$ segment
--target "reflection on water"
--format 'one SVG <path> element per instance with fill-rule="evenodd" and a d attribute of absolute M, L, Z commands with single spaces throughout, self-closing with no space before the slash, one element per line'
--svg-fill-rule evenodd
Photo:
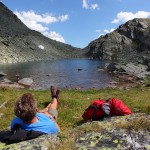
<path fill-rule="evenodd" d="M 84 89 L 97 88 L 107 87 L 109 82 L 111 81 L 111 78 L 106 72 L 102 71 L 98 71 L 98 70 L 103 68 L 105 64 L 105 62 L 100 61 L 96 60 L 76 59 L 72 59 L 74 60 L 64 60 L 46 61 L 32 62 L 26 63 L 10 64 L 0 65 L 0 71 L 6 72 L 7 76 L 5 77 L 11 80 L 16 81 L 17 79 L 16 75 L 19 74 L 20 78 L 31 77 L 33 78 L 34 82 L 37 86 L 46 89 L 44 88 L 49 88 L 50 85 L 55 85 L 60 88 L 65 88 L 63 87 L 72 88 L 80 88 Z"/>

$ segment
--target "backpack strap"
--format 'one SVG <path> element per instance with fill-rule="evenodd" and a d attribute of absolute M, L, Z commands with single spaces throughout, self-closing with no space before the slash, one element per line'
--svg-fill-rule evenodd
<path fill-rule="evenodd" d="M 90 104 L 89 109 L 92 108 L 93 109 L 93 113 L 92 116 L 91 121 L 95 120 L 96 118 L 95 119 L 96 115 L 95 116 L 96 112 L 97 108 L 98 110 L 99 105 L 91 105 Z"/>

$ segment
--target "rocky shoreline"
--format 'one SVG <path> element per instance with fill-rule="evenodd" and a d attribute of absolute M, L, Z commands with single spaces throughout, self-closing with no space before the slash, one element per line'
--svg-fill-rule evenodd
<path fill-rule="evenodd" d="M 18 76 L 20 75 L 16 75 L 16 76 L 18 79 L 18 81 L 17 82 L 9 80 L 10 79 L 8 79 L 4 77 L 8 75 L 3 72 L 0 72 L 0 88 L 4 88 L 7 87 L 11 88 L 20 89 L 34 87 L 33 79 L 31 78 L 23 78 L 19 80 Z"/>
<path fill-rule="evenodd" d="M 114 88 L 118 87 L 127 88 L 133 87 L 140 84 L 141 85 L 146 86 L 150 86 L 147 79 L 150 75 L 150 72 L 148 66 L 144 65 L 131 63 L 125 64 L 109 63 L 111 64 L 106 65 L 106 71 L 111 74 L 114 78 L 114 82 L 109 83 L 111 84 L 110 87 Z"/>

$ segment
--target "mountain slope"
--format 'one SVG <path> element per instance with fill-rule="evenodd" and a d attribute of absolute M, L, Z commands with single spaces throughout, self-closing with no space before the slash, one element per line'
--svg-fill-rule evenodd
<path fill-rule="evenodd" d="M 82 50 L 63 43 L 52 40 L 44 36 L 40 33 L 36 31 L 32 30 L 31 30 L 20 21 L 15 14 L 7 8 L 4 4 L 0 2 L 0 59 L 0 63 L 9 63 L 24 62 L 31 61 L 44 60 L 48 60 L 60 58 L 76 58 L 85 57 L 86 50 Z M 43 48 L 38 48 L 41 46 Z"/>
<path fill-rule="evenodd" d="M 87 56 L 95 59 L 104 59 L 120 61 L 125 62 L 138 62 L 143 61 L 143 57 L 145 59 L 149 59 L 150 57 L 150 19 L 144 19 L 140 18 L 142 19 L 134 19 L 127 22 L 114 31 L 104 36 L 102 36 L 95 40 L 90 43 L 85 49 L 89 49 L 88 50 Z"/>

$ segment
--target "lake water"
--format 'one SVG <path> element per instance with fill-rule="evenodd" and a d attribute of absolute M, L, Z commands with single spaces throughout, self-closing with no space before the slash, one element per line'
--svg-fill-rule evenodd
<path fill-rule="evenodd" d="M 0 71 L 2 71 L 7 74 L 6 78 L 13 81 L 17 81 L 17 79 L 16 75 L 18 74 L 21 76 L 18 78 L 22 79 L 20 78 L 32 77 L 36 86 L 36 88 L 41 88 L 45 89 L 49 88 L 50 85 L 55 85 L 60 88 L 74 88 L 87 89 L 107 87 L 110 81 L 111 82 L 112 81 L 112 77 L 104 71 L 100 69 L 103 69 L 105 65 L 104 61 L 95 60 L 81 59 L 72 59 L 70 60 L 59 60 L 47 61 L 31 62 L 27 63 L 9 64 L 0 65 Z"/>

